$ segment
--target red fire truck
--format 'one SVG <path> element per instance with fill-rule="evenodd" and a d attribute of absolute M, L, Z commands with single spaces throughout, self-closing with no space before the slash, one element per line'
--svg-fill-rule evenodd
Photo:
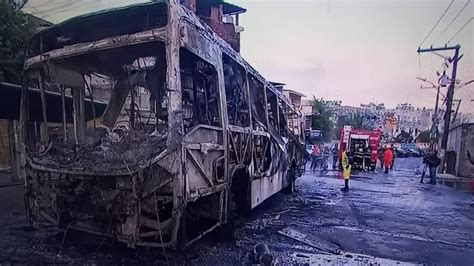
<path fill-rule="evenodd" d="M 348 151 L 350 161 L 353 169 L 362 170 L 369 170 L 373 171 L 375 170 L 378 157 L 378 151 L 382 134 L 380 129 L 373 130 L 361 129 L 355 129 L 351 126 L 344 126 L 340 131 L 339 154 L 339 159 L 341 157 L 343 149 Z"/>

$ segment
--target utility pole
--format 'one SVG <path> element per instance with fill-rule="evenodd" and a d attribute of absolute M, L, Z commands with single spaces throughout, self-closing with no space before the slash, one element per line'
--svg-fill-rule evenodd
<path fill-rule="evenodd" d="M 436 88 L 437 90 L 436 100 L 435 105 L 434 112 L 432 116 L 432 126 L 430 131 L 431 145 L 432 148 L 434 144 L 432 140 L 437 140 L 439 132 L 438 131 L 438 110 L 440 91 L 440 84 L 436 85 L 432 82 L 427 80 L 426 78 L 416 77 L 417 79 L 430 84 L 433 87 L 425 87 L 421 86 L 421 89 L 432 89 Z"/>
<path fill-rule="evenodd" d="M 441 142 L 441 152 L 442 162 L 440 172 L 444 172 L 446 163 L 445 156 L 447 146 L 448 138 L 450 127 L 452 107 L 455 86 L 456 80 L 457 64 L 459 59 L 459 55 L 460 45 L 454 46 L 448 46 L 436 48 L 430 47 L 432 48 L 424 49 L 418 48 L 418 53 L 431 52 L 441 51 L 454 50 L 455 52 L 454 56 L 452 60 L 450 60 L 453 64 L 453 68 L 452 73 L 450 85 L 449 85 L 446 98 L 446 112 L 444 118 L 444 130 Z"/>

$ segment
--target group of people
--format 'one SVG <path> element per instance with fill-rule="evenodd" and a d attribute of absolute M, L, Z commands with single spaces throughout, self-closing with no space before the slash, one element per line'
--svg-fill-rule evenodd
<path fill-rule="evenodd" d="M 341 190 L 345 192 L 349 191 L 349 182 L 352 168 L 349 157 L 348 152 L 344 149 L 342 149 L 341 156 L 341 162 L 342 174 L 344 181 L 344 186 Z M 383 170 L 385 166 L 385 173 L 389 173 L 389 170 L 392 170 L 393 168 L 394 163 L 395 159 L 393 148 L 393 146 L 390 147 L 387 147 L 383 153 L 383 157 L 381 160 L 381 164 L 382 170 Z"/>
<path fill-rule="evenodd" d="M 343 147 L 339 156 L 337 147 L 323 146 L 322 150 L 316 145 L 314 145 L 311 157 L 311 170 L 315 171 L 318 168 L 327 168 L 328 162 L 328 158 L 333 157 L 333 168 L 337 170 L 337 163 L 338 161 L 344 181 L 344 187 L 340 190 L 345 191 L 349 191 L 349 182 L 352 168 L 348 152 Z M 426 155 L 423 160 L 424 163 L 429 171 L 430 180 L 429 184 L 436 184 L 436 176 L 437 168 L 440 164 L 441 160 L 439 159 L 437 149 L 431 149 Z M 379 157 L 382 171 L 388 174 L 389 172 L 393 170 L 396 156 L 393 145 L 392 145 L 380 150 Z M 471 157 L 468 151 L 468 158 L 474 165 L 474 161 Z M 424 173 L 423 173 L 421 181 L 423 184 L 423 179 Z M 340 161 L 337 160 L 338 156 Z"/>
<path fill-rule="evenodd" d="M 317 144 L 314 144 L 313 147 L 311 157 L 311 164 L 310 168 L 313 172 L 319 169 L 323 170 L 327 170 L 330 157 L 331 159 L 332 157 L 332 164 L 334 169 L 336 169 L 337 155 L 337 146 L 335 145 L 333 146 L 325 145 L 320 148 Z"/>

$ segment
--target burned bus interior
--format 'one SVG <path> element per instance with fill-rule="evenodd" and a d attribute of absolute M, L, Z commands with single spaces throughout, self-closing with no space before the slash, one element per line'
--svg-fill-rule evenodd
<path fill-rule="evenodd" d="M 167 101 L 165 80 L 166 64 L 165 48 L 162 42 L 151 43 L 99 51 L 57 61 L 46 65 L 41 69 L 30 71 L 35 73 L 28 80 L 28 88 L 37 86 L 40 90 L 57 92 L 72 97 L 74 104 L 64 111 L 62 125 L 49 128 L 38 137 L 37 130 L 29 130 L 28 141 L 33 162 L 58 168 L 65 167 L 69 169 L 89 167 L 101 171 L 109 171 L 108 166 L 117 169 L 127 168 L 136 169 L 141 161 L 163 150 L 167 131 Z M 56 152 L 64 148 L 76 150 L 73 157 L 62 158 Z M 106 103 L 106 107 L 99 115 L 93 106 L 94 101 Z M 47 115 L 43 115 L 45 124 L 49 123 Z M 45 98 L 43 106 L 50 106 Z M 46 148 L 41 148 L 42 141 Z"/>

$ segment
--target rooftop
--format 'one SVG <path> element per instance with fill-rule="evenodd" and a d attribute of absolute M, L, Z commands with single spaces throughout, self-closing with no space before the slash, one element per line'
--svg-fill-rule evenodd
<path fill-rule="evenodd" d="M 288 92 L 294 94 L 295 94 L 302 97 L 306 97 L 305 95 L 299 92 L 289 89 L 284 89 L 284 92 Z"/>

